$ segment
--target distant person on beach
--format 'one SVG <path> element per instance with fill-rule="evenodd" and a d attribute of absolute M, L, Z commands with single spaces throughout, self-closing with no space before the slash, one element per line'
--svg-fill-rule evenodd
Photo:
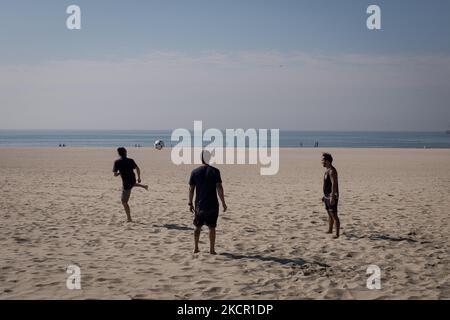
<path fill-rule="evenodd" d="M 332 238 L 339 239 L 340 231 L 340 221 L 338 217 L 338 203 L 339 195 L 338 178 L 338 174 L 336 168 L 332 165 L 333 157 L 328 153 L 322 153 L 322 166 L 326 168 L 324 176 L 323 187 L 323 191 L 324 195 L 322 201 L 325 205 L 329 218 L 328 220 L 329 226 L 327 233 L 332 234 L 333 232 L 333 227 L 335 224 L 336 230 L 336 235 Z"/>
<path fill-rule="evenodd" d="M 220 172 L 217 168 L 213 167 L 208 164 L 211 156 L 208 151 L 202 151 L 201 157 L 203 165 L 193 170 L 189 180 L 189 202 L 188 204 L 191 212 L 194 213 L 194 218 L 193 223 L 195 227 L 194 234 L 194 249 L 193 253 L 198 253 L 199 251 L 198 245 L 202 226 L 205 224 L 209 227 L 210 254 L 216 254 L 215 249 L 216 228 L 219 212 L 219 204 L 217 194 L 219 195 L 223 208 L 223 212 L 227 211 L 227 206 L 225 202 Z M 194 191 L 196 192 L 195 201 L 195 207 L 193 203 Z"/>
<path fill-rule="evenodd" d="M 127 150 L 123 147 L 121 147 L 116 150 L 121 158 L 114 162 L 113 172 L 115 177 L 120 175 L 122 179 L 123 185 L 121 200 L 125 210 L 127 217 L 127 222 L 132 222 L 130 212 L 130 208 L 128 203 L 131 193 L 132 187 L 140 187 L 148 190 L 148 186 L 140 184 L 141 182 L 140 173 L 140 169 L 132 158 L 127 158 Z M 136 170 L 138 177 L 136 184 L 136 178 L 134 172 Z"/>

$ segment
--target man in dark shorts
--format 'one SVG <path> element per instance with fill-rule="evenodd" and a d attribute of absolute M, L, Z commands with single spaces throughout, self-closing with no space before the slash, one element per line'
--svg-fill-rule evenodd
<path fill-rule="evenodd" d="M 123 184 L 123 187 L 121 199 L 123 205 L 127 216 L 127 222 L 132 222 L 130 213 L 130 209 L 128 203 L 131 193 L 131 189 L 134 187 L 140 187 L 148 190 L 148 186 L 140 184 L 141 180 L 140 175 L 140 169 L 137 165 L 133 159 L 127 158 L 127 152 L 125 148 L 121 147 L 117 149 L 120 159 L 116 160 L 113 168 L 114 176 L 121 176 Z M 137 184 L 136 182 L 136 178 L 133 170 L 136 170 L 138 177 Z"/>
<path fill-rule="evenodd" d="M 336 239 L 339 238 L 340 232 L 340 221 L 338 217 L 338 209 L 337 211 L 339 197 L 338 176 L 336 168 L 332 166 L 333 158 L 330 153 L 323 153 L 321 163 L 326 169 L 324 176 L 323 187 L 323 191 L 324 195 L 322 201 L 325 205 L 329 218 L 329 227 L 327 233 L 332 234 L 333 230 L 333 224 L 336 228 L 336 235 L 332 238 Z"/>
<path fill-rule="evenodd" d="M 209 165 L 210 155 L 209 151 L 203 151 L 201 156 L 203 165 L 193 170 L 189 180 L 189 203 L 190 211 L 195 214 L 193 223 L 195 227 L 194 234 L 194 254 L 199 252 L 198 246 L 201 229 L 205 223 L 209 229 L 210 249 L 210 254 L 216 254 L 215 249 L 216 226 L 219 213 L 219 204 L 217 194 L 218 192 L 223 208 L 223 212 L 227 211 L 227 206 L 225 202 L 220 171 L 216 168 Z M 193 204 L 194 191 L 196 192 L 195 203 L 195 208 Z"/>

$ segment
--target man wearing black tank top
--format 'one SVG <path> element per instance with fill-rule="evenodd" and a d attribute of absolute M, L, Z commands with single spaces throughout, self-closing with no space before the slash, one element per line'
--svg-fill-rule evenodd
<path fill-rule="evenodd" d="M 333 232 L 333 227 L 335 224 L 336 230 L 336 235 L 332 238 L 336 239 L 339 238 L 340 232 L 340 221 L 338 217 L 338 209 L 337 211 L 339 197 L 338 176 L 336 168 L 332 166 L 333 158 L 330 153 L 322 153 L 322 164 L 326 169 L 324 176 L 323 187 L 323 191 L 324 195 L 322 201 L 325 205 L 329 218 L 329 227 L 327 233 L 332 234 Z"/>

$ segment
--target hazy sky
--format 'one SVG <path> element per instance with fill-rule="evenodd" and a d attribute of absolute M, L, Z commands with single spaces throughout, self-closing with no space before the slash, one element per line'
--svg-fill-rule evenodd
<path fill-rule="evenodd" d="M 375 1 L 356 0 L 266 1 L 195 0 L 173 1 L 47 1 L 2 1 L 0 7 L 0 129 L 170 129 L 180 127 L 192 128 L 194 120 L 204 120 L 204 127 L 233 128 L 273 128 L 307 130 L 396 130 L 439 131 L 448 129 L 450 124 L 450 0 L 421 1 L 407 0 Z M 371 31 L 366 28 L 367 6 L 374 3 L 381 7 L 382 30 Z M 81 7 L 81 30 L 67 30 L 66 25 L 66 7 L 74 3 Z"/>

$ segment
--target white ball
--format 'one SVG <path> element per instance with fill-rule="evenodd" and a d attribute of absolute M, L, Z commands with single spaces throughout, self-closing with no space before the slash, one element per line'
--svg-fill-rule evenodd
<path fill-rule="evenodd" d="M 161 140 L 156 140 L 154 144 L 154 146 L 157 150 L 161 150 L 164 146 L 164 142 Z"/>

